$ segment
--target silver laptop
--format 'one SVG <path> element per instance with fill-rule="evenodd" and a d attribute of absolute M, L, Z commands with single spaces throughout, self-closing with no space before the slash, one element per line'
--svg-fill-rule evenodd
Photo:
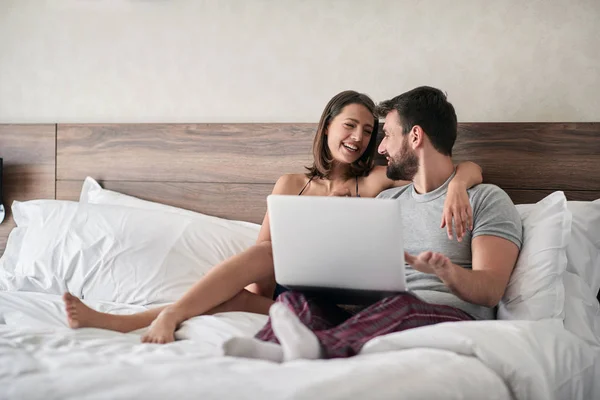
<path fill-rule="evenodd" d="M 341 304 L 361 304 L 406 290 L 400 201 L 390 199 L 308 196 L 271 195 L 267 198 L 274 262 L 275 276 L 277 283 L 289 289 L 331 298 Z"/>

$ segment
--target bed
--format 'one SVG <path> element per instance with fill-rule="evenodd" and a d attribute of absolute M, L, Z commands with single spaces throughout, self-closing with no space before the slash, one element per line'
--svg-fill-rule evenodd
<path fill-rule="evenodd" d="M 222 356 L 222 342 L 233 336 L 251 336 L 264 324 L 266 317 L 248 313 L 226 313 L 192 318 L 177 331 L 177 342 L 166 345 L 140 344 L 142 330 L 125 334 L 90 328 L 73 330 L 67 327 L 60 294 L 65 288 L 82 295 L 91 307 L 107 312 L 130 313 L 171 301 L 188 284 L 180 280 L 167 291 L 143 281 L 148 290 L 114 289 L 88 261 L 107 249 L 98 244 L 90 254 L 66 247 L 64 240 L 57 244 L 58 230 L 85 241 L 92 226 L 109 221 L 122 221 L 129 238 L 146 235 L 155 248 L 129 254 L 128 265 L 140 263 L 161 273 L 164 264 L 152 262 L 162 249 L 182 263 L 201 258 L 202 268 L 251 244 L 265 211 L 265 198 L 278 176 L 285 172 L 301 172 L 309 159 L 315 124 L 98 124 L 0 125 L 0 154 L 5 164 L 5 205 L 18 201 L 7 221 L 0 225 L 0 332 L 0 399 L 259 398 L 357 398 L 584 399 L 600 398 L 600 306 L 596 298 L 600 277 L 600 210 L 600 156 L 600 123 L 467 123 L 459 125 L 459 137 L 453 154 L 456 161 L 471 159 L 483 167 L 485 181 L 501 186 L 510 195 L 536 238 L 554 229 L 559 233 L 526 249 L 530 263 L 519 268 L 500 312 L 505 320 L 447 323 L 380 337 L 368 343 L 358 357 L 342 360 L 299 361 L 281 364 Z M 11 276 L 26 259 L 37 277 L 24 283 Z M 164 244 L 164 234 L 178 228 L 183 242 Z M 65 284 L 49 274 L 61 272 L 56 264 L 64 264 L 70 280 Z M 188 241 L 202 241 L 208 254 L 195 254 Z M 550 276 L 547 282 L 531 278 L 542 270 Z M 88 238 L 95 243 L 107 243 L 105 236 Z M 523 292 L 526 285 L 535 294 L 526 299 Z M 552 286 L 552 290 L 534 290 L 536 285 Z M 84 219 L 75 218 L 82 209 L 87 211 Z M 136 275 L 130 285 L 142 286 Z"/>

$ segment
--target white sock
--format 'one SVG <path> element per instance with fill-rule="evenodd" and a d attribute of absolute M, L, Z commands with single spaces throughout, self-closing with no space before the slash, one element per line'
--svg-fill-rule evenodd
<path fill-rule="evenodd" d="M 277 344 L 258 340 L 254 338 L 240 337 L 234 337 L 224 342 L 223 347 L 224 355 L 229 356 L 247 358 L 260 359 L 280 363 L 283 361 L 283 351 L 281 346 Z"/>
<path fill-rule="evenodd" d="M 320 344 L 315 334 L 300 321 L 286 305 L 279 303 L 275 303 L 270 308 L 270 317 L 273 330 L 279 341 L 283 349 L 283 355 L 284 361 L 290 361 L 298 359 L 317 359 L 321 358 L 321 349 Z"/>

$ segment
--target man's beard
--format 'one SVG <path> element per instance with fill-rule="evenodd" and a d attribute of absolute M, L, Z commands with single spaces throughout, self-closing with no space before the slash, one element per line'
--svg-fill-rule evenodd
<path fill-rule="evenodd" d="M 412 181 L 412 180 L 418 171 L 419 165 L 419 160 L 417 155 L 408 148 L 407 138 L 404 139 L 400 154 L 396 158 L 390 157 L 386 172 L 387 177 L 392 180 L 401 180 Z"/>

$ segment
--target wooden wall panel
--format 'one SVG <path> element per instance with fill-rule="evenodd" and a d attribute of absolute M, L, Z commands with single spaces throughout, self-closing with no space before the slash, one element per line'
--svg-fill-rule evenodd
<path fill-rule="evenodd" d="M 4 181 L 3 202 L 8 216 L 0 226 L 0 254 L 3 253 L 9 233 L 15 225 L 10 212 L 10 206 L 14 200 L 22 201 L 42 198 L 51 199 L 55 198 L 55 125 L 18 125 L 2 124 L 0 128 L 0 156 L 4 161 Z"/>
<path fill-rule="evenodd" d="M 300 172 L 311 159 L 311 148 L 315 124 L 130 124 L 108 125 L 59 125 L 57 146 L 57 179 L 62 180 L 82 180 L 88 175 L 107 181 L 201 182 L 260 183 L 273 183 L 284 172 Z"/>
<path fill-rule="evenodd" d="M 299 172 L 311 159 L 310 151 L 316 124 L 219 124 L 187 125 L 182 124 L 68 125 L 58 125 L 57 172 L 59 180 L 77 180 L 91 174 L 99 179 L 124 181 L 272 183 L 284 172 Z M 454 156 L 457 161 L 472 160 L 482 166 L 486 182 L 497 184 L 505 189 L 600 190 L 600 123 L 470 123 L 460 125 Z"/>
<path fill-rule="evenodd" d="M 493 183 L 505 189 L 587 190 L 600 190 L 600 123 L 470 123 L 460 124 L 458 138 L 454 152 L 455 160 L 470 160 L 476 162 L 483 168 L 485 182 Z"/>

